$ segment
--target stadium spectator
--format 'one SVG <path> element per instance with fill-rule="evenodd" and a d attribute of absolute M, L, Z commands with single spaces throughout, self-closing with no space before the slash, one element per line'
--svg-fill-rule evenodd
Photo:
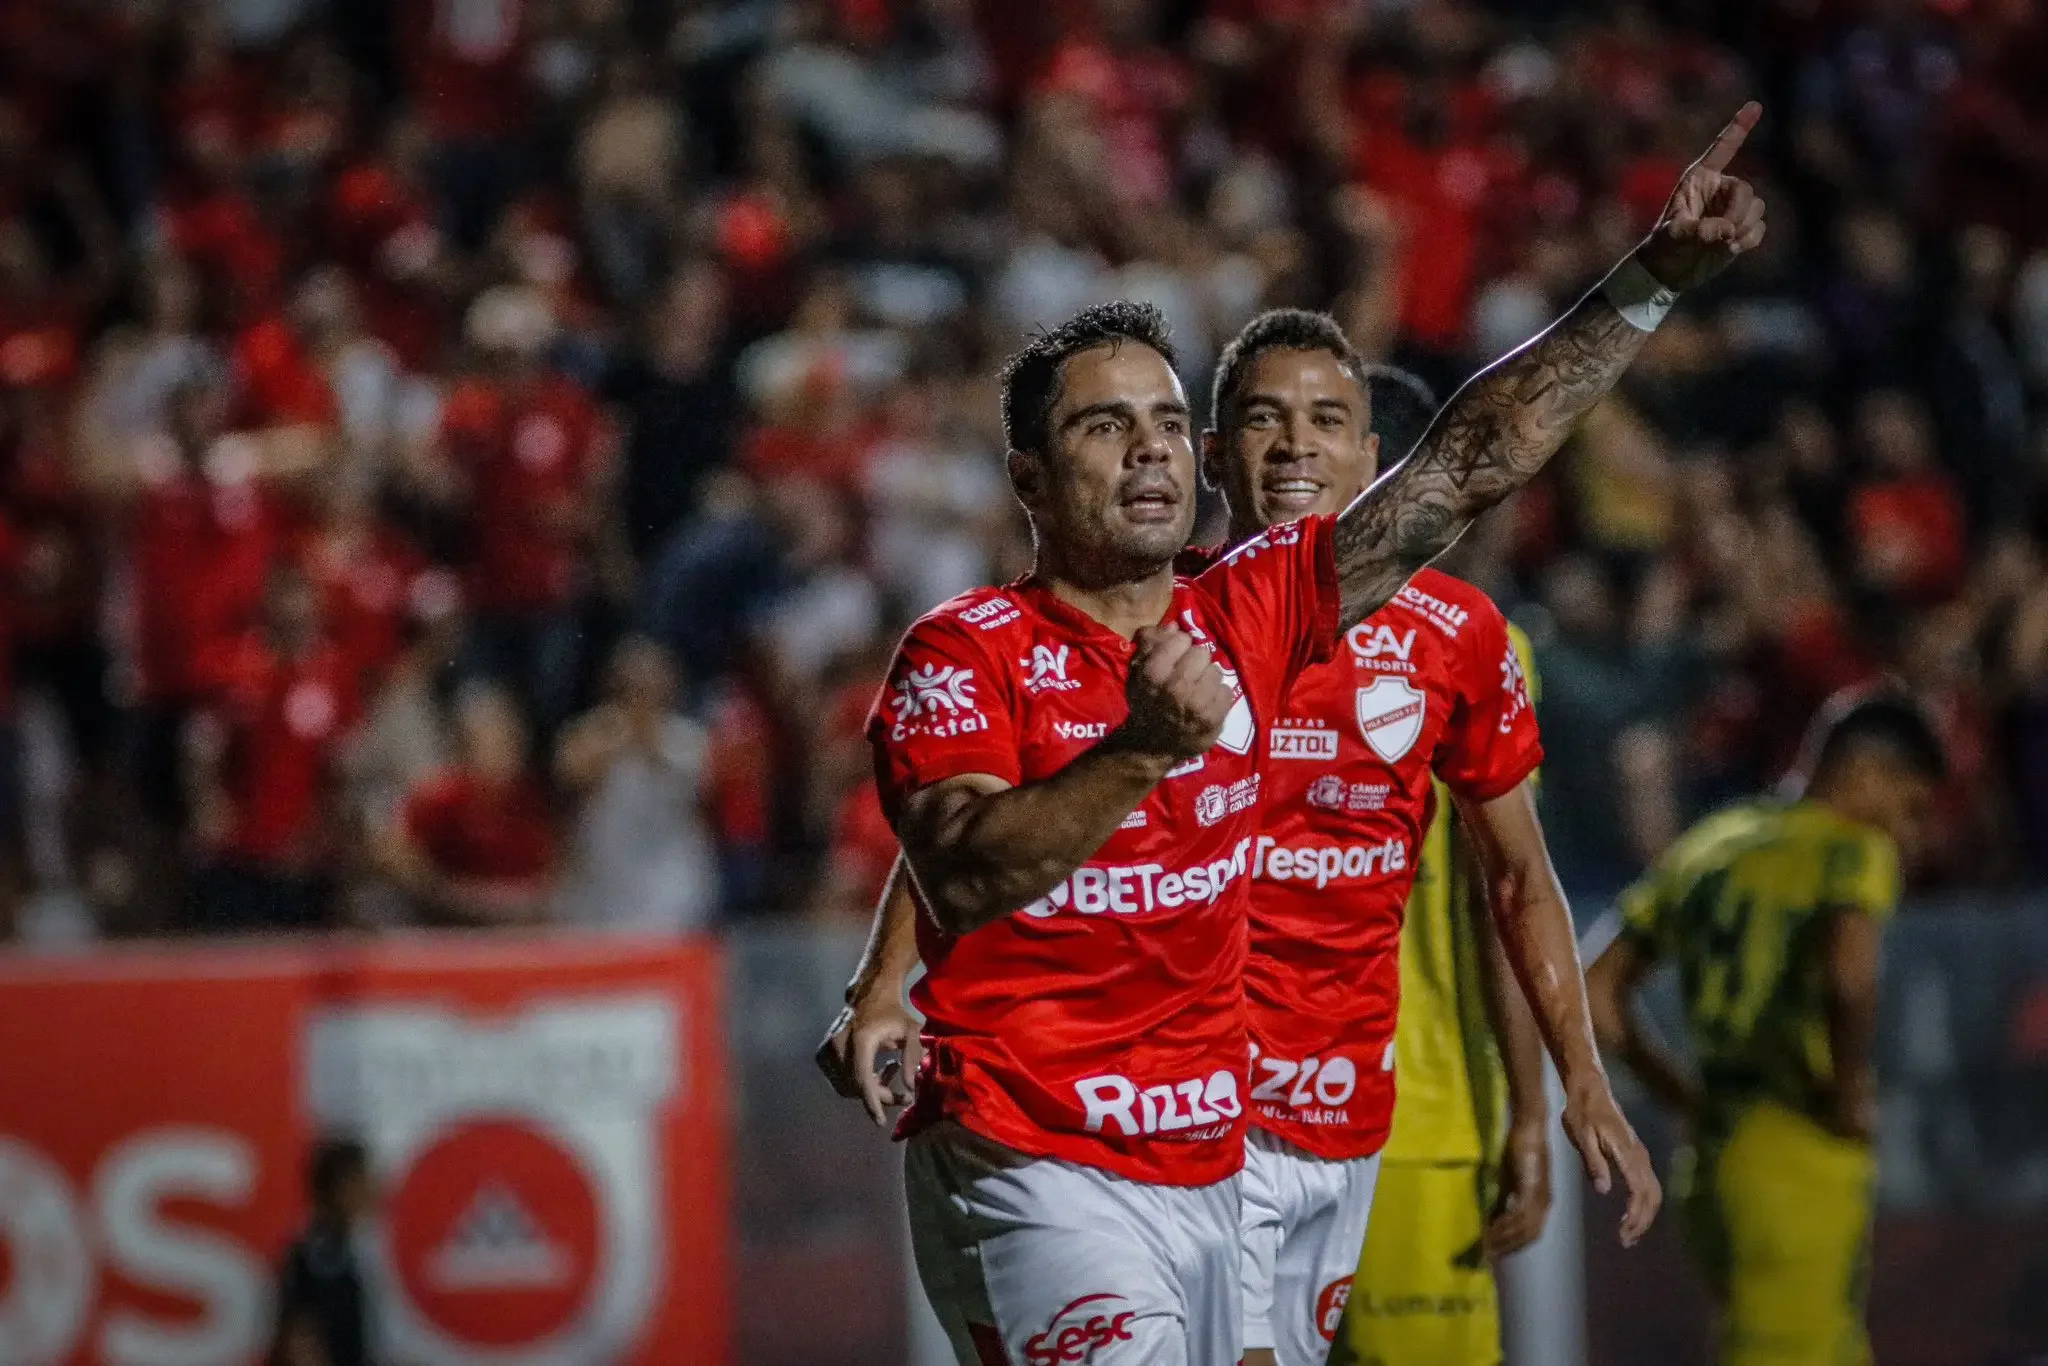
<path fill-rule="evenodd" d="M 409 794 L 397 820 L 384 832 L 379 853 L 383 870 L 427 923 L 479 927 L 538 924 L 550 918 L 556 886 L 557 841 L 552 810 L 528 764 L 528 734 L 513 699 L 491 685 L 471 684 L 456 705 L 457 759 L 451 767 L 422 781 Z"/>
<path fill-rule="evenodd" d="M 319 589 L 301 567 L 286 563 L 269 574 L 261 630 L 220 645 L 221 659 L 206 665 L 213 692 L 185 742 L 195 835 L 204 866 L 193 886 L 192 924 L 215 930 L 298 929 L 321 925 L 329 918 L 329 894 L 346 852 L 339 761 L 344 741 L 359 712 L 358 683 L 350 658 L 323 633 Z"/>
<path fill-rule="evenodd" d="M 485 292 L 471 308 L 465 331 L 485 368 L 450 391 L 442 414 L 440 442 L 450 484 L 457 488 L 468 543 L 466 599 L 473 609 L 471 670 L 516 689 L 542 735 L 551 735 L 571 711 L 582 662 L 581 615 L 586 579 L 584 556 L 596 531 L 605 442 L 599 410 L 580 386 L 543 366 L 542 355 L 557 333 L 553 307 L 535 290 L 508 286 Z"/>
<path fill-rule="evenodd" d="M 633 638 L 621 644 L 609 664 L 609 696 L 599 706 L 566 727 L 554 761 L 559 786 L 578 804 L 562 882 L 559 916 L 563 922 L 596 928 L 676 934 L 705 928 L 718 904 L 718 867 L 704 812 L 710 792 L 709 736 L 705 726 L 677 710 L 679 686 L 668 652 L 649 640 Z"/>
<path fill-rule="evenodd" d="M 1666 327 L 1558 467 L 1489 527 L 1490 592 L 1537 627 L 1558 585 L 1601 581 L 1593 602 L 1558 603 L 1551 730 L 1602 719 L 1601 679 L 1623 687 L 1631 738 L 1586 758 L 1646 820 L 1585 831 L 1612 877 L 1714 801 L 1768 785 L 1821 697 L 1880 672 L 1923 678 L 1960 732 L 1991 735 L 1984 802 L 1954 814 L 1973 854 L 1929 876 L 1979 885 L 2030 865 L 2042 794 L 2038 585 L 2048 540 L 2033 514 L 2048 414 L 2047 43 L 2038 6 L 1881 3 L 1740 10 L 1468 0 L 1377 6 L 1226 0 L 1021 7 L 969 0 L 777 5 L 234 5 L 30 6 L 7 20 L 0 113 L 0 513 L 20 547 L 8 630 L 23 747 L 59 756 L 33 819 L 60 834 L 36 877 L 91 886 L 111 929 L 168 925 L 201 856 L 186 834 L 180 741 L 195 710 L 225 705 L 213 668 L 255 627 L 271 570 L 303 562 L 368 708 L 432 762 L 443 649 L 464 677 L 510 685 L 546 753 L 563 721 L 599 703 L 603 661 L 628 629 L 664 644 L 707 726 L 722 910 L 863 886 L 861 769 L 834 760 L 835 716 L 866 659 L 936 598 L 1015 571 L 1022 544 L 1002 475 L 985 359 L 1094 299 L 1128 293 L 1168 310 L 1197 390 L 1214 340 L 1266 304 L 1330 306 L 1371 358 L 1405 358 L 1447 389 L 1568 302 L 1627 244 L 1703 125 L 1752 92 L 1772 111 L 1745 161 L 1774 205 L 1767 247 Z M 352 806 L 382 809 L 418 774 L 383 742 Z M 454 573 L 466 609 L 427 631 L 398 605 Z M 1569 846 L 1573 780 L 1561 738 L 1547 801 Z"/>

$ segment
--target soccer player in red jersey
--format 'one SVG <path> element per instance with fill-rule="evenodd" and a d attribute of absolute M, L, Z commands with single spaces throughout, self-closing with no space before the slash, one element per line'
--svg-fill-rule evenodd
<path fill-rule="evenodd" d="M 963 1364 L 1071 1359 L 1226 1365 L 1240 1358 L 1239 1213 L 1244 1124 L 1246 896 L 1258 841 L 1259 757 L 1292 688 L 1486 508 L 1529 479 L 1625 368 L 1678 291 L 1706 280 L 1762 238 L 1762 202 L 1724 170 L 1759 111 L 1748 106 L 1685 177 L 1654 234 L 1557 325 L 1468 384 L 1409 459 L 1342 511 L 1270 528 L 1191 581 L 1171 569 L 1193 524 L 1195 460 L 1186 404 L 1157 311 L 1121 304 L 1091 309 L 1023 349 L 1004 371 L 1004 413 L 1012 482 L 1033 520 L 1039 559 L 1031 576 L 944 603 L 908 631 L 870 723 L 879 788 L 914 884 L 924 1044 L 914 1099 L 901 1122 L 915 1250 L 923 1283 Z M 1638 1236 L 1656 1207 L 1655 1177 L 1611 1099 L 1583 1110 L 1580 1137 L 1598 1174 L 1617 1163 L 1632 1193 L 1623 1236 Z M 1529 989 L 1546 1009 L 1584 1002 L 1567 933 L 1565 955 L 1534 964 Z"/>
<path fill-rule="evenodd" d="M 1246 989 L 1253 1066 L 1242 1210 L 1246 1366 L 1320 1366 L 1327 1357 L 1362 1247 L 1396 1095 L 1395 1026 L 1400 984 L 1400 932 L 1434 806 L 1433 774 L 1447 785 L 1486 862 L 1495 918 L 1510 960 L 1529 983 L 1568 1089 L 1567 1127 L 1597 1181 L 1607 1179 L 1606 1135 L 1626 1143 L 1620 1163 L 1645 1160 L 1614 1102 L 1593 1043 L 1569 910 L 1549 864 L 1527 781 L 1541 758 L 1534 713 L 1504 616 L 1482 592 L 1432 568 L 1421 569 L 1387 605 L 1350 629 L 1336 658 L 1303 673 L 1265 734 L 1261 830 L 1253 851 Z M 1380 451 L 1364 363 L 1327 315 L 1277 309 L 1251 321 L 1220 357 L 1213 388 L 1217 430 L 1205 436 L 1205 472 L 1228 497 L 1233 544 L 1269 526 L 1345 508 L 1374 478 Z M 1519 1020 L 1513 1001 L 1499 1003 L 1497 1017 Z"/>

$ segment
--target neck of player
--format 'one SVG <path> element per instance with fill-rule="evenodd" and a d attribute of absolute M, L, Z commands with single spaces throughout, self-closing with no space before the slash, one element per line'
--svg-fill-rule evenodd
<path fill-rule="evenodd" d="M 1086 613 L 1099 623 L 1127 639 L 1143 628 L 1159 624 L 1169 612 L 1173 595 L 1174 574 L 1171 562 L 1146 570 L 1140 569 L 1126 575 L 1090 573 L 1068 564 L 1042 548 L 1033 574 L 1054 596 Z"/>

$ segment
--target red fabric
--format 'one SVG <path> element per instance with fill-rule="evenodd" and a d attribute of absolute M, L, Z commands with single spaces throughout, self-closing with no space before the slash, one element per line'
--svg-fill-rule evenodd
<path fill-rule="evenodd" d="M 1108 160 L 1108 182 L 1129 199 L 1148 204 L 1164 202 L 1172 193 L 1174 172 L 1169 123 L 1189 99 L 1189 80 L 1179 61 L 1165 51 L 1118 52 L 1086 38 L 1072 38 L 1057 50 L 1041 82 L 1041 90 L 1077 98 L 1089 108 Z"/>
<path fill-rule="evenodd" d="M 879 900 L 901 846 L 884 813 L 874 785 L 863 780 L 842 801 L 835 820 L 831 855 L 833 864 L 856 880 L 862 902 L 870 905 Z"/>
<path fill-rule="evenodd" d="M 328 220 L 331 245 L 338 259 L 350 266 L 359 284 L 366 328 L 395 351 L 405 369 L 424 372 L 439 361 L 452 319 L 445 299 L 427 284 L 409 277 L 405 271 L 433 258 L 440 244 L 432 206 L 421 193 L 383 163 L 372 161 L 356 165 L 336 177 L 329 197 Z"/>
<path fill-rule="evenodd" d="M 494 788 L 458 769 L 425 781 L 409 798 L 403 812 L 404 829 L 441 874 L 458 879 L 498 881 L 538 880 L 548 875 L 555 861 L 556 841 L 546 802 L 538 787 L 525 779 L 505 789 Z"/>
<path fill-rule="evenodd" d="M 1340 656 L 1303 674 L 1287 696 L 1283 717 L 1267 729 L 1263 830 L 1255 846 L 1246 988 L 1254 1056 L 1251 1122 L 1316 1155 L 1337 1160 L 1368 1156 L 1385 1145 L 1397 1088 L 1392 1051 L 1399 997 L 1399 941 L 1407 902 L 1433 811 L 1432 771 L 1461 793 L 1483 801 L 1510 791 L 1538 767 L 1542 753 L 1526 684 L 1500 612 L 1481 591 L 1434 570 L 1424 569 L 1390 603 L 1348 633 Z"/>
<path fill-rule="evenodd" d="M 789 476 L 817 480 L 846 491 L 855 488 L 874 441 L 867 431 L 819 432 L 788 425 L 763 425 L 748 432 L 741 441 L 740 465 L 764 483 Z"/>
<path fill-rule="evenodd" d="M 290 325 L 274 315 L 246 327 L 235 342 L 233 356 L 242 385 L 245 422 L 252 426 L 307 424 L 333 425 L 338 419 L 338 407 L 326 375 L 317 367 Z"/>
<path fill-rule="evenodd" d="M 527 0 L 412 0 L 397 6 L 399 50 L 413 96 L 428 126 L 441 138 L 500 139 L 523 125 L 528 102 L 524 79 L 529 21 Z"/>
<path fill-rule="evenodd" d="M 575 524 L 584 507 L 589 479 L 598 455 L 599 413 L 587 394 L 566 379 L 550 376 L 516 395 L 484 382 L 463 383 L 449 396 L 443 415 L 443 438 L 452 457 L 467 472 L 473 489 L 474 553 L 470 568 L 472 600 L 481 611 L 518 613 L 549 609 L 568 603 L 576 592 L 583 533 Z"/>
<path fill-rule="evenodd" d="M 721 843 L 733 846 L 757 846 L 767 843 L 770 832 L 774 777 L 772 757 L 776 742 L 773 719 L 759 700 L 746 692 L 735 691 L 727 694 L 712 711 L 707 766 L 707 806 Z"/>
<path fill-rule="evenodd" d="M 1460 347 L 1466 334 L 1489 206 L 1513 188 L 1518 170 L 1506 155 L 1474 138 L 1429 149 L 1408 139 L 1396 120 L 1375 125 L 1360 121 L 1370 132 L 1361 138 L 1355 169 L 1362 180 L 1392 201 L 1405 237 L 1399 270 L 1400 318 L 1404 331 L 1417 342 L 1440 351 Z"/>
<path fill-rule="evenodd" d="M 255 312 L 274 302 L 278 295 L 284 256 L 282 244 L 261 220 L 252 202 L 238 192 L 218 191 L 184 199 L 165 209 L 165 224 L 171 246 L 211 280 L 226 288 L 242 307 Z"/>
<path fill-rule="evenodd" d="M 370 688 L 400 653 L 413 590 L 430 567 L 426 559 L 397 536 L 380 528 L 345 546 L 324 540 L 312 542 L 305 556 L 306 567 L 321 591 L 326 631 L 359 686 Z"/>
<path fill-rule="evenodd" d="M 358 697 L 347 662 L 338 650 L 325 644 L 300 661 L 282 658 L 258 636 L 244 640 L 220 669 L 227 681 L 219 718 L 227 729 L 223 782 L 236 814 L 223 851 L 248 862 L 303 869 L 317 862 L 331 847 L 333 834 L 325 801 L 339 746 L 358 714 Z"/>
<path fill-rule="evenodd" d="M 218 488 L 187 472 L 147 489 L 141 498 L 134 530 L 135 596 L 139 682 L 144 699 L 154 702 L 190 701 L 221 682 L 209 664 L 227 657 L 235 641 L 256 622 L 270 569 L 279 550 L 279 514 L 253 484 Z"/>
<path fill-rule="evenodd" d="M 1922 605 L 1943 601 L 1960 589 L 1967 565 L 1966 526 L 1962 503 L 1950 480 L 1938 471 L 1927 472 L 1860 486 L 1850 497 L 1849 518 L 1852 535 L 1867 568 L 1875 569 L 1887 586 Z"/>
<path fill-rule="evenodd" d="M 1215 747 L 1162 782 L 1100 850 L 1045 898 L 963 936 L 945 935 L 920 916 L 920 953 L 928 971 L 914 991 L 928 1041 L 914 1104 L 898 1129 L 905 1136 L 947 1117 L 1023 1153 L 1059 1157 L 1143 1181 L 1189 1186 L 1223 1179 L 1241 1166 L 1246 1043 L 1242 985 L 1247 874 L 1259 823 L 1259 731 L 1297 675 L 1335 646 L 1338 594 L 1327 517 L 1273 529 L 1194 580 L 1178 579 L 1167 618 L 1215 649 L 1240 700 Z M 1131 644 L 1028 579 L 963 595 L 922 618 L 907 634 L 868 725 L 883 807 L 895 817 L 907 795 L 943 779 L 975 771 L 1022 783 L 1056 774 L 1123 720 Z"/>

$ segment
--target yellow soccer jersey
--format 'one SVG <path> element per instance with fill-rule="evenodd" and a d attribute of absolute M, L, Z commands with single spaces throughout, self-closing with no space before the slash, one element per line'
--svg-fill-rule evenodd
<path fill-rule="evenodd" d="M 1476 891 L 1448 792 L 1438 783 L 1434 819 L 1424 839 L 1414 888 L 1407 904 L 1400 949 L 1401 994 L 1395 1041 L 1397 1096 L 1393 1126 L 1383 1159 L 1389 1162 L 1489 1163 L 1505 1133 L 1507 1075 L 1486 1008 L 1481 947 L 1469 914 Z M 1533 699 L 1540 699 L 1540 689 L 1527 636 L 1512 624 L 1508 627 Z"/>
<path fill-rule="evenodd" d="M 1722 1117 L 1745 1101 L 1763 1095 L 1817 1119 L 1826 1114 L 1833 1076 L 1824 998 L 1825 961 L 1818 936 L 1829 913 L 1854 911 L 1883 920 L 1891 914 L 1899 893 L 1898 859 L 1890 838 L 1814 804 L 1759 801 L 1734 806 L 1690 829 L 1622 899 L 1624 932 L 1679 969 L 1689 1032 L 1711 1107 Z"/>

